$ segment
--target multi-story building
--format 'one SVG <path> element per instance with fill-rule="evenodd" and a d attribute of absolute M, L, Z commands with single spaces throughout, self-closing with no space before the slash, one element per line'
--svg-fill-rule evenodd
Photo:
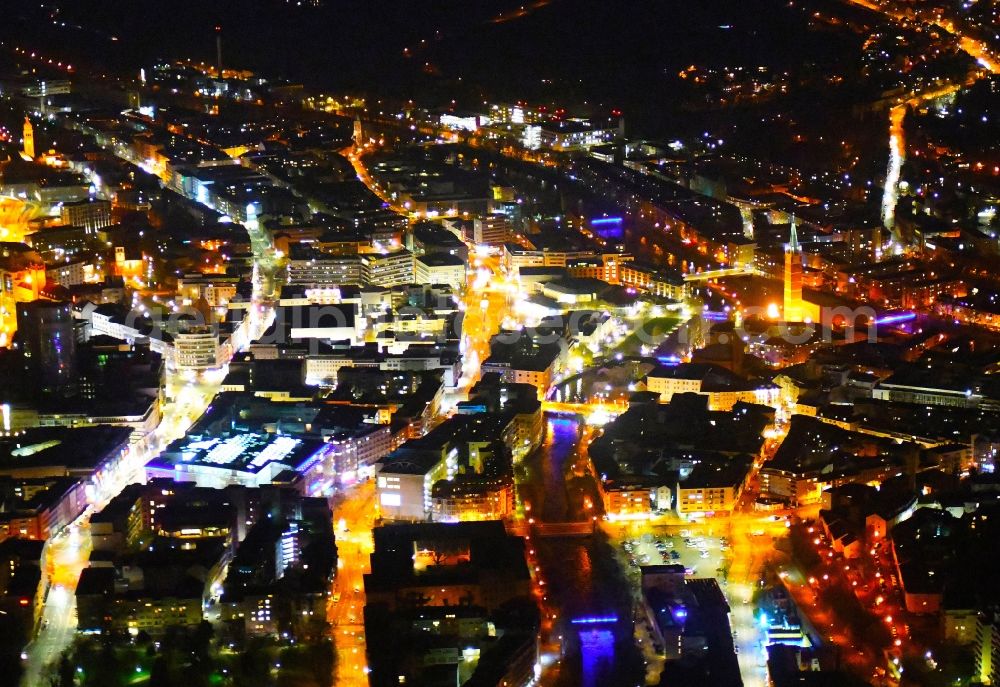
<path fill-rule="evenodd" d="M 454 464 L 458 453 L 456 448 L 453 455 L 429 452 L 414 453 L 412 445 L 406 452 L 406 456 L 391 454 L 384 459 L 379 470 L 376 485 L 378 497 L 378 511 L 385 520 L 418 521 L 426 520 L 433 511 L 431 496 L 434 484 L 449 475 L 449 460 Z M 451 472 L 455 470 L 453 465 Z"/>
<path fill-rule="evenodd" d="M 527 685 L 534 679 L 538 643 L 537 624 L 519 619 L 509 624 L 502 619 L 486 624 L 498 607 L 530 604 L 530 578 L 523 539 L 509 536 L 500 521 L 398 525 L 375 529 L 371 573 L 365 575 L 365 631 L 370 643 L 369 655 L 370 679 L 372 685 L 455 683 L 502 685 Z M 468 659 L 479 661 L 471 680 L 460 677 L 469 673 Z M 491 638 L 503 636 L 503 643 Z"/>
<path fill-rule="evenodd" d="M 603 253 L 590 258 L 577 258 L 566 261 L 567 272 L 570 276 L 597 279 L 612 284 L 618 284 L 637 287 L 640 285 L 632 283 L 626 284 L 624 280 L 624 269 L 634 262 L 633 255 L 622 253 Z M 653 292 L 653 288 L 644 288 L 644 290 Z"/>
<path fill-rule="evenodd" d="M 59 263 L 52 263 L 46 266 L 46 285 L 56 284 L 67 287 L 83 284 L 94 275 L 98 274 L 95 263 L 97 261 L 82 259 L 74 259 Z"/>
<path fill-rule="evenodd" d="M 975 664 L 975 675 L 983 685 L 999 684 L 1000 678 L 1000 623 L 994 612 L 987 612 L 979 615 L 976 625 L 976 633 L 974 646 Z"/>
<path fill-rule="evenodd" d="M 262 338 L 266 341 L 284 345 L 289 345 L 297 341 L 320 339 L 331 341 L 348 341 L 354 343 L 360 343 L 363 337 L 364 319 L 358 316 L 358 304 L 349 302 L 336 304 L 294 306 L 283 306 L 276 309 L 274 321 Z"/>
<path fill-rule="evenodd" d="M 729 620 L 731 609 L 716 578 L 685 578 L 684 565 L 643 565 L 641 573 L 642 606 L 652 634 L 655 651 L 668 660 L 686 659 L 690 661 L 702 661 L 711 665 L 712 674 L 720 684 L 740 684 L 740 669 L 733 640 L 733 631 Z"/>
<path fill-rule="evenodd" d="M 686 516 L 731 512 L 735 509 L 746 485 L 752 463 L 751 458 L 734 456 L 728 459 L 698 462 L 685 478 L 679 480 L 675 489 L 676 497 L 676 509 L 679 515 Z"/>
<path fill-rule="evenodd" d="M 686 288 L 683 280 L 679 275 L 657 267 L 634 261 L 622 262 L 619 268 L 620 277 L 619 283 L 623 286 L 633 287 L 650 293 L 654 295 L 680 301 L 686 297 Z"/>
<path fill-rule="evenodd" d="M 25 237 L 25 241 L 34 250 L 47 256 L 58 253 L 64 256 L 71 256 L 85 251 L 94 245 L 94 237 L 90 235 L 84 227 L 74 226 L 50 226 L 40 228 Z"/>
<path fill-rule="evenodd" d="M 942 635 L 945 641 L 953 644 L 969 646 L 976 642 L 978 627 L 978 612 L 969 606 L 973 604 L 961 604 L 962 608 L 951 607 L 946 598 L 941 615 Z"/>
<path fill-rule="evenodd" d="M 473 219 L 473 242 L 477 245 L 501 246 L 513 239 L 513 228 L 509 217 L 503 214 L 491 214 L 481 218 Z"/>
<path fill-rule="evenodd" d="M 87 505 L 84 481 L 69 477 L 42 478 L 10 480 L 0 479 L 0 494 L 4 495 L 6 506 L 0 514 L 0 541 L 10 537 L 47 541 L 51 535 L 59 532 L 81 514 Z"/>
<path fill-rule="evenodd" d="M 853 483 L 878 483 L 903 471 L 917 453 L 914 445 L 888 438 L 855 432 L 808 415 L 793 415 L 786 436 L 772 458 L 760 470 L 761 493 L 776 500 L 798 506 L 820 503 L 825 489 Z"/>
<path fill-rule="evenodd" d="M 84 227 L 88 234 L 94 234 L 112 224 L 111 202 L 106 200 L 94 198 L 79 201 L 64 203 L 60 209 L 62 225 Z"/>
<path fill-rule="evenodd" d="M 458 606 L 466 602 L 492 610 L 513 598 L 528 596 L 530 592 L 530 577 L 524 555 L 524 541 L 508 535 L 502 523 L 497 521 L 446 524 L 426 523 L 375 528 L 372 572 L 365 575 L 365 591 L 369 605 L 383 604 L 391 609 L 402 608 L 416 591 L 425 599 L 421 606 Z"/>
<path fill-rule="evenodd" d="M 43 592 L 41 568 L 45 541 L 11 538 L 0 543 L 0 615 L 4 615 L 4 625 L 8 643 L 15 646 L 29 642 L 35 634 L 41 617 L 45 596 Z"/>
<path fill-rule="evenodd" d="M 432 487 L 431 500 L 432 518 L 437 522 L 453 522 L 477 520 L 496 520 L 505 519 L 514 513 L 514 484 L 510 476 L 487 480 L 440 482 Z"/>
<path fill-rule="evenodd" d="M 598 483 L 605 511 L 609 519 L 630 519 L 647 517 L 654 513 L 669 510 L 672 504 L 670 487 L 639 476 L 615 480 L 603 480 Z"/>
<path fill-rule="evenodd" d="M 369 425 L 356 432 L 335 432 L 325 437 L 326 441 L 332 448 L 327 455 L 334 474 L 340 484 L 347 484 L 353 482 L 364 474 L 370 474 L 373 465 L 392 450 L 394 441 L 393 434 L 388 425 Z"/>
<path fill-rule="evenodd" d="M 287 266 L 287 277 L 290 284 L 318 287 L 327 286 L 333 287 L 342 285 L 366 283 L 365 276 L 365 268 L 360 255 L 334 255 L 296 247 L 292 250 Z"/>
<path fill-rule="evenodd" d="M 460 257 L 440 252 L 419 255 L 415 260 L 415 282 L 419 284 L 447 284 L 457 291 L 465 288 L 467 280 L 466 263 Z"/>
<path fill-rule="evenodd" d="M 13 314 L 16 310 L 16 303 L 37 300 L 46 283 L 45 265 L 40 255 L 23 244 L 8 242 L 0 244 L 0 328 L 8 331 L 0 332 L 0 340 L 9 345 L 8 332 L 13 329 L 16 323 Z"/>
<path fill-rule="evenodd" d="M 361 256 L 364 283 L 376 286 L 390 286 L 412 284 L 415 280 L 414 256 L 406 248 L 392 253 L 382 254 L 368 254 Z"/>
<path fill-rule="evenodd" d="M 585 119 L 577 118 L 571 118 L 562 120 L 551 120 L 538 124 L 529 125 L 524 128 L 523 144 L 530 149 L 546 149 L 560 151 L 586 150 L 592 147 L 614 142 L 624 136 L 623 122 L 620 118 L 617 122 L 608 122 L 606 126 L 598 126 Z"/>
<path fill-rule="evenodd" d="M 119 561 L 117 566 L 91 566 L 82 572 L 76 591 L 78 630 L 82 632 L 113 631 L 135 636 L 141 632 L 160 637 L 171 627 L 193 627 L 202 622 L 207 580 L 219 574 L 224 548 L 220 541 L 208 539 L 196 543 L 159 538 L 155 546 L 144 549 L 129 562 Z M 202 568 L 204 577 L 195 576 L 186 571 Z"/>
<path fill-rule="evenodd" d="M 505 243 L 501 260 L 503 266 L 511 275 L 517 275 L 520 267 L 566 267 L 576 260 L 604 257 L 592 248 L 567 246 L 559 248 L 549 246 L 528 248 L 519 244 Z"/>
<path fill-rule="evenodd" d="M 161 634 L 172 626 L 190 627 L 202 621 L 202 611 L 211 599 L 223 622 L 242 625 L 250 634 L 292 632 L 299 638 L 303 629 L 322 627 L 323 612 L 336 559 L 331 515 L 325 499 L 306 498 L 292 489 L 279 487 L 210 489 L 161 479 L 145 485 L 130 485 L 96 516 L 91 534 L 94 550 L 105 553 L 82 574 L 77 591 L 79 630 Z M 277 584 L 289 572 L 295 572 L 296 585 Z"/>
<path fill-rule="evenodd" d="M 979 406 L 984 400 L 982 395 L 971 390 L 968 384 L 954 383 L 958 381 L 930 371 L 929 375 L 915 370 L 901 370 L 891 376 L 877 383 L 872 392 L 872 397 L 877 400 L 925 405 L 937 405 L 964 408 L 973 408 Z"/>
<path fill-rule="evenodd" d="M 302 498 L 281 514 L 260 519 L 252 526 L 239 546 L 227 570 L 220 601 L 222 621 L 242 625 L 247 634 L 256 636 L 286 634 L 301 638 L 317 638 L 324 632 L 329 588 L 337 563 L 332 518 L 325 498 Z M 286 584 L 286 578 L 291 574 L 295 576 L 296 584 Z"/>
<path fill-rule="evenodd" d="M 512 506 L 512 456 L 539 443 L 541 436 L 526 437 L 518 424 L 529 416 L 518 402 L 505 406 L 501 412 L 462 412 L 446 420 L 424 436 L 407 442 L 380 461 L 376 489 L 379 511 L 383 519 L 421 521 L 438 516 L 461 520 L 500 517 L 509 513 Z"/>
<path fill-rule="evenodd" d="M 10 386 L 18 392 L 8 398 L 2 431 L 16 431 L 37 427 L 83 427 L 99 425 L 125 425 L 133 430 L 133 440 L 139 441 L 159 424 L 162 395 L 161 385 L 163 368 L 162 358 L 145 347 L 134 347 L 101 337 L 96 337 L 85 343 L 78 343 L 74 357 L 74 379 L 68 387 L 60 387 L 60 393 L 54 394 L 37 385 L 38 374 L 29 366 L 21 371 L 11 370 Z"/>
<path fill-rule="evenodd" d="M 219 334 L 215 327 L 210 325 L 186 327 L 183 331 L 176 332 L 173 336 L 174 357 L 173 362 L 176 369 L 181 371 L 186 370 L 200 371 L 215 368 L 222 362 L 219 355 Z"/>
<path fill-rule="evenodd" d="M 949 580 L 949 571 L 945 564 L 946 554 L 941 553 L 958 547 L 958 520 L 944 510 L 921 508 L 916 510 L 910 518 L 900 523 L 894 528 L 889 549 L 902 596 L 903 604 L 907 612 L 920 615 L 936 615 L 941 611 L 945 593 L 945 587 Z"/>
<path fill-rule="evenodd" d="M 459 257 L 464 261 L 468 260 L 468 247 L 461 239 L 458 232 L 447 229 L 439 224 L 428 222 L 422 222 L 413 226 L 407 236 L 406 247 L 418 256 L 430 253 L 445 253 Z"/>
<path fill-rule="evenodd" d="M 133 456 L 129 428 L 103 425 L 92 427 L 67 428 L 59 427 L 46 427 L 27 429 L 5 436 L 0 432 L 0 475 L 16 479 L 31 479 L 61 477 L 72 477 L 84 481 L 84 492 L 89 503 L 97 502 L 118 470 L 127 467 Z M 31 461 L 24 461 L 23 455 L 31 455 Z"/>
<path fill-rule="evenodd" d="M 188 273 L 177 279 L 177 291 L 180 298 L 190 300 L 193 304 L 203 298 L 211 307 L 225 307 L 236 296 L 239 277 L 232 275 L 205 274 L 199 273 Z"/>
<path fill-rule="evenodd" d="M 676 365 L 661 365 L 650 372 L 646 379 L 647 391 L 658 394 L 661 403 L 668 403 L 675 394 L 694 393 L 708 397 L 710 408 L 714 410 L 729 410 L 738 402 L 775 405 L 781 389 L 775 384 L 768 382 L 755 382 L 739 376 L 725 368 L 707 363 L 683 363 Z"/>
<path fill-rule="evenodd" d="M 504 383 L 531 384 L 536 388 L 540 400 L 545 397 L 554 377 L 555 372 L 563 358 L 562 350 L 558 343 L 544 344 L 536 344 L 530 340 L 530 336 L 526 334 L 518 341 L 513 343 L 501 343 L 495 339 L 491 345 L 491 355 L 481 364 L 482 373 L 498 373 Z"/>

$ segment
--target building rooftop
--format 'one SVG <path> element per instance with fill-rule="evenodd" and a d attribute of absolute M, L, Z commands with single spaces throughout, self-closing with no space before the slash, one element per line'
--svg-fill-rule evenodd
<path fill-rule="evenodd" d="M 148 467 L 170 469 L 179 464 L 251 473 L 255 474 L 266 468 L 281 466 L 303 472 L 318 458 L 325 446 L 324 441 L 283 435 L 251 432 L 216 436 L 201 436 L 193 435 L 171 442 L 159 457 L 150 462 Z"/>
<path fill-rule="evenodd" d="M 465 265 L 465 261 L 459 256 L 444 252 L 436 252 L 432 253 L 428 253 L 416 257 L 416 260 L 430 267 L 441 267 L 452 266 L 456 267 Z"/>
<path fill-rule="evenodd" d="M 13 436 L 0 436 L 0 474 L 13 473 L 27 469 L 36 473 L 59 474 L 88 472 L 94 470 L 104 461 L 127 449 L 131 432 L 130 427 L 104 426 L 73 428 L 37 428 L 24 430 Z"/>
<path fill-rule="evenodd" d="M 729 487 L 735 488 L 745 480 L 753 463 L 752 456 L 734 456 L 722 460 L 700 461 L 695 464 L 688 476 L 679 483 L 679 488 L 684 489 L 720 488 Z"/>
<path fill-rule="evenodd" d="M 372 556 L 372 573 L 365 575 L 365 588 L 367 592 L 387 591 L 417 585 L 422 586 L 473 583 L 483 571 L 495 571 L 510 579 L 527 580 L 530 576 L 526 561 L 524 539 L 507 534 L 504 524 L 499 521 L 403 524 L 379 527 L 374 530 L 374 552 Z M 441 555 L 436 557 L 432 554 L 438 550 Z"/>

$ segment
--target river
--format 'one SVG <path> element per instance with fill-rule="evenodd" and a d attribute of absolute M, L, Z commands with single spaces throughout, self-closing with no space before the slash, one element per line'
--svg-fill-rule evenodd
<path fill-rule="evenodd" d="M 562 661 L 552 684 L 578 687 L 633 686 L 643 683 L 644 664 L 634 641 L 631 621 L 633 611 L 630 587 L 604 535 L 599 532 L 595 536 L 576 538 L 537 538 L 535 542 L 551 605 L 558 614 L 552 637 L 562 636 Z M 531 515 L 545 522 L 566 522 L 585 518 L 584 500 L 590 490 L 576 486 L 582 479 L 574 465 L 581 456 L 579 447 L 589 439 L 589 432 L 577 418 L 549 415 L 547 419 L 547 436 L 542 448 L 526 461 L 522 494 L 532 505 Z M 579 624 L 583 619 L 618 619 L 614 622 Z M 566 475 L 571 479 L 571 487 L 567 489 Z"/>

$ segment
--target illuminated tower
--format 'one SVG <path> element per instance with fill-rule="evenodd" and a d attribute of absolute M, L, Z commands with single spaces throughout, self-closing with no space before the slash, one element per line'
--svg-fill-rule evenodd
<path fill-rule="evenodd" d="M 362 145 L 363 137 L 363 130 L 361 121 L 359 117 L 355 119 L 353 133 L 353 139 L 354 145 L 359 147 Z"/>
<path fill-rule="evenodd" d="M 803 322 L 802 293 L 803 269 L 801 248 L 798 242 L 796 222 L 793 214 L 791 222 L 790 239 L 784 250 L 784 284 L 783 315 L 785 322 Z"/>
<path fill-rule="evenodd" d="M 31 160 L 35 160 L 35 149 L 33 131 L 32 125 L 27 117 L 25 117 L 23 132 L 24 149 L 23 150 L 25 157 Z"/>
<path fill-rule="evenodd" d="M 222 44 L 222 27 L 218 25 L 215 27 L 216 41 L 217 73 L 218 80 L 223 80 Z"/>

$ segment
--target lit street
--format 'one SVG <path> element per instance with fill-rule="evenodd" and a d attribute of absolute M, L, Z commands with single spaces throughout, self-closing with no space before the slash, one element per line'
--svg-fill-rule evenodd
<path fill-rule="evenodd" d="M 338 554 L 338 566 L 329 608 L 330 631 L 333 637 L 337 655 L 336 668 L 336 685 L 367 686 L 364 623 L 364 609 L 365 601 L 363 576 L 368 568 L 368 559 L 372 549 L 371 533 L 373 526 L 375 505 L 373 480 L 346 489 L 348 490 L 335 498 L 334 517 Z"/>
<path fill-rule="evenodd" d="M 119 463 L 117 472 L 103 476 L 102 489 L 88 508 L 72 525 L 48 542 L 45 552 L 46 560 L 42 584 L 48 591 L 38 635 L 26 648 L 25 674 L 21 683 L 26 687 L 38 684 L 72 641 L 77 626 L 75 592 L 80 573 L 88 564 L 90 552 L 89 518 L 92 513 L 100 510 L 128 484 L 145 481 L 144 465 L 172 440 L 182 436 L 203 411 L 217 392 L 225 371 L 219 370 L 198 376 L 171 374 L 166 390 L 168 401 L 164 404 L 162 418 L 158 428 L 139 444 L 133 447 L 128 457 Z"/>

